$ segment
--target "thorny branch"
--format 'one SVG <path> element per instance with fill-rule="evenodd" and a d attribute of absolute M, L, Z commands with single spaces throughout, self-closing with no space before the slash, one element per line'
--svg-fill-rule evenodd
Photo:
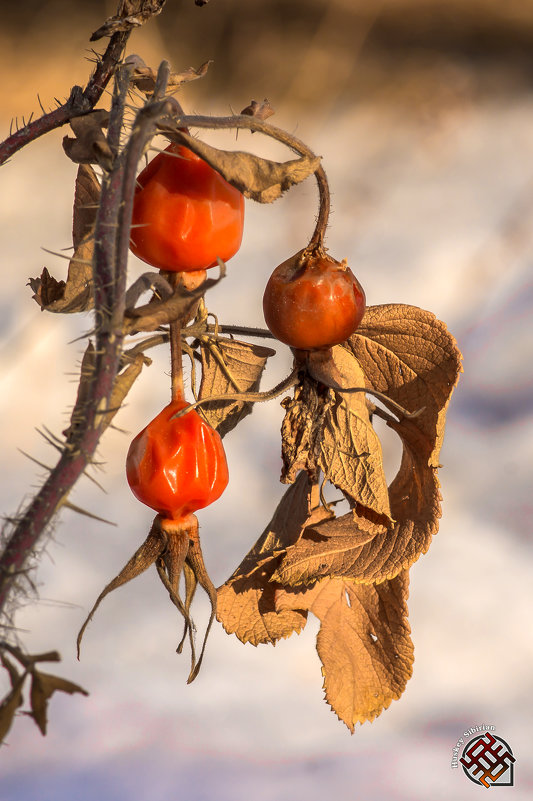
<path fill-rule="evenodd" d="M 96 222 L 93 266 L 96 330 L 95 364 L 87 396 L 83 423 L 76 431 L 76 436 L 68 442 L 57 464 L 51 471 L 43 486 L 14 524 L 0 558 L 0 610 L 4 610 L 15 578 L 23 568 L 59 507 L 64 504 L 73 485 L 90 464 L 113 407 L 111 398 L 122 352 L 126 268 L 134 188 L 137 165 L 146 144 L 154 133 L 156 121 L 166 112 L 165 102 L 158 99 L 163 95 L 169 71 L 165 62 L 160 68 L 155 96 L 139 112 L 128 144 L 115 160 L 111 169 L 103 178 L 100 204 Z M 116 125 L 116 118 L 123 119 L 130 68 L 127 64 L 118 71 L 110 125 Z"/>

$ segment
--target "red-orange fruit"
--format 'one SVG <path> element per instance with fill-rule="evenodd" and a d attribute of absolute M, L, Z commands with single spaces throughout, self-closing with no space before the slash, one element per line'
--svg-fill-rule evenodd
<path fill-rule="evenodd" d="M 295 349 L 308 350 L 324 349 L 345 341 L 355 332 L 361 322 L 366 306 L 365 292 L 345 261 L 339 262 L 322 252 L 313 254 L 303 250 L 278 266 L 273 272 L 267 284 L 263 299 L 263 307 L 266 324 L 276 338 Z"/>

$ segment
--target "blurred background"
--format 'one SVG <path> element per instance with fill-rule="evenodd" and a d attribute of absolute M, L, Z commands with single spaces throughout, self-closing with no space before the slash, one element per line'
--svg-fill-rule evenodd
<path fill-rule="evenodd" d="M 86 479 L 78 484 L 71 500 L 116 523 L 110 527 L 64 512 L 50 536 L 37 573 L 38 599 L 23 605 L 15 619 L 24 645 L 33 652 L 58 649 L 64 660 L 55 671 L 87 688 L 92 695 L 52 698 L 48 736 L 43 739 L 30 719 L 20 715 L 0 755 L 0 801 L 125 800 L 288 798 L 322 799 L 324 795 L 384 800 L 469 799 L 481 791 L 450 764 L 456 739 L 472 725 L 492 725 L 515 752 L 515 788 L 498 791 L 525 800 L 533 790 L 531 616 L 533 403 L 531 316 L 533 312 L 533 4 L 509 0 L 290 0 L 213 0 L 201 9 L 190 0 L 169 0 L 160 16 L 132 35 L 128 48 L 154 67 L 165 57 L 177 71 L 214 59 L 206 78 L 187 86 L 180 98 L 188 110 L 222 115 L 267 97 L 277 112 L 272 122 L 295 133 L 322 156 L 334 199 L 327 244 L 333 257 L 347 260 L 365 288 L 369 303 L 401 302 L 422 306 L 447 322 L 463 353 L 465 370 L 450 406 L 442 460 L 443 519 L 430 551 L 411 570 L 410 619 L 415 647 L 414 674 L 402 698 L 352 737 L 322 700 L 320 665 L 315 649 L 317 621 L 275 648 L 245 646 L 215 627 L 199 680 L 186 687 L 187 659 L 173 653 L 181 626 L 153 569 L 107 599 L 86 634 L 81 663 L 75 660 L 75 635 L 97 595 L 143 540 L 152 516 L 132 498 L 122 465 L 129 440 L 167 402 L 169 378 L 166 353 L 155 354 L 133 391 L 98 453 L 103 468 L 96 475 L 106 494 Z M 35 430 L 44 425 L 57 434 L 66 426 L 90 317 L 41 314 L 26 283 L 46 266 L 57 279 L 65 276 L 66 262 L 43 251 L 69 248 L 75 166 L 62 154 L 60 129 L 18 152 L 1 171 L 0 206 L 2 297 L 0 301 L 0 510 L 14 514 L 43 476 L 20 451 L 52 464 L 56 455 Z M 85 84 L 91 68 L 90 34 L 115 10 L 115 2 L 22 1 L 3 5 L 0 35 L 0 137 L 8 135 L 11 117 L 20 120 L 67 97 L 73 83 Z M 222 499 L 200 515 L 206 562 L 216 584 L 223 583 L 266 525 L 281 494 L 279 440 L 282 409 L 277 401 L 261 406 L 226 440 L 232 482 Z M 274 267 L 305 244 L 314 226 L 317 191 L 310 180 L 270 207 L 247 204 L 245 239 L 224 280 L 206 299 L 223 322 L 262 325 L 261 290 Z M 209 137 L 220 145 L 286 159 L 282 147 L 243 133 Z M 290 355 L 281 347 L 264 377 L 267 388 L 289 371 Z M 381 429 L 389 474 L 398 463 L 398 444 Z M 199 595 L 194 614 L 200 630 L 207 620 L 208 606 Z M 131 280 L 144 269 L 131 257 Z"/>

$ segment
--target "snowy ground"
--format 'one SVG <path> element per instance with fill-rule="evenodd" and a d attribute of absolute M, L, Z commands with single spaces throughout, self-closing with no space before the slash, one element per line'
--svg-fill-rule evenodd
<path fill-rule="evenodd" d="M 40 601 L 23 609 L 16 620 L 33 652 L 57 648 L 63 657 L 59 672 L 89 689 L 92 695 L 52 699 L 48 737 L 42 739 L 30 719 L 20 716 L 0 756 L 0 801 L 132 801 L 281 799 L 366 798 L 376 801 L 469 800 L 481 791 L 450 765 L 453 746 L 465 728 L 490 723 L 515 751 L 515 787 L 497 792 L 524 801 L 533 789 L 531 582 L 533 511 L 531 492 L 533 436 L 532 335 L 533 97 L 456 110 L 450 118 L 422 121 L 363 105 L 331 129 L 298 119 L 298 134 L 321 154 L 333 189 L 334 212 L 328 243 L 332 255 L 346 258 L 365 287 L 369 303 L 405 302 L 427 308 L 446 321 L 463 351 L 465 371 L 451 405 L 442 457 L 443 520 L 430 552 L 411 570 L 410 616 L 416 655 L 414 674 L 402 699 L 352 737 L 322 700 L 320 665 L 313 645 L 317 627 L 311 620 L 304 632 L 273 648 L 244 646 L 215 627 L 200 679 L 186 687 L 187 659 L 174 654 L 177 620 L 153 571 L 108 598 L 86 635 L 81 663 L 75 661 L 74 642 L 77 630 L 104 583 L 117 572 L 143 538 L 152 515 L 133 500 L 122 475 L 127 436 L 109 431 L 100 450 L 106 496 L 86 480 L 77 489 L 72 500 L 118 523 L 116 529 L 64 513 L 40 566 Z M 69 246 L 72 166 L 65 162 L 57 134 L 18 154 L 5 169 L 0 190 L 3 298 L 0 305 L 0 419 L 2 427 L 0 509 L 13 513 L 39 474 L 18 448 L 46 461 L 55 458 L 34 430 L 42 424 L 60 432 L 76 390 L 71 373 L 83 345 L 73 341 L 91 322 L 40 314 L 25 283 L 45 265 L 58 274 L 64 265 L 38 249 Z M 200 515 L 206 560 L 216 585 L 227 577 L 266 523 L 278 497 L 280 407 L 276 401 L 260 408 L 226 441 L 232 481 L 221 501 Z M 244 245 L 230 265 L 229 276 L 207 299 L 223 321 L 254 325 L 261 321 L 261 288 L 273 267 L 303 245 L 313 226 L 315 194 L 311 182 L 270 208 L 249 207 Z M 130 432 L 138 431 L 167 399 L 166 361 L 162 356 L 141 378 L 116 423 Z M 266 376 L 266 386 L 283 376 L 290 361 L 282 352 Z M 238 147 L 260 146 L 241 134 Z M 199 625 L 208 609 L 198 600 Z"/>

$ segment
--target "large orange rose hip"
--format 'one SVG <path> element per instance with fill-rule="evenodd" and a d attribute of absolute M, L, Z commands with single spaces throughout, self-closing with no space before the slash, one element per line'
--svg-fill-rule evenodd
<path fill-rule="evenodd" d="M 244 219 L 244 196 L 204 161 L 184 146 L 173 143 L 154 158 L 138 176 L 133 209 L 130 247 L 133 253 L 144 261 L 161 270 L 185 272 L 201 270 L 217 265 L 217 258 L 227 261 L 238 251 L 242 238 Z"/>
<path fill-rule="evenodd" d="M 167 518 L 179 520 L 196 511 L 207 506 L 220 497 L 228 483 L 228 469 L 222 441 L 218 433 L 193 410 L 181 417 L 172 420 L 172 416 L 189 404 L 182 399 L 170 402 L 133 440 L 127 455 L 126 466 L 127 480 L 135 496 L 142 502 Z"/>

